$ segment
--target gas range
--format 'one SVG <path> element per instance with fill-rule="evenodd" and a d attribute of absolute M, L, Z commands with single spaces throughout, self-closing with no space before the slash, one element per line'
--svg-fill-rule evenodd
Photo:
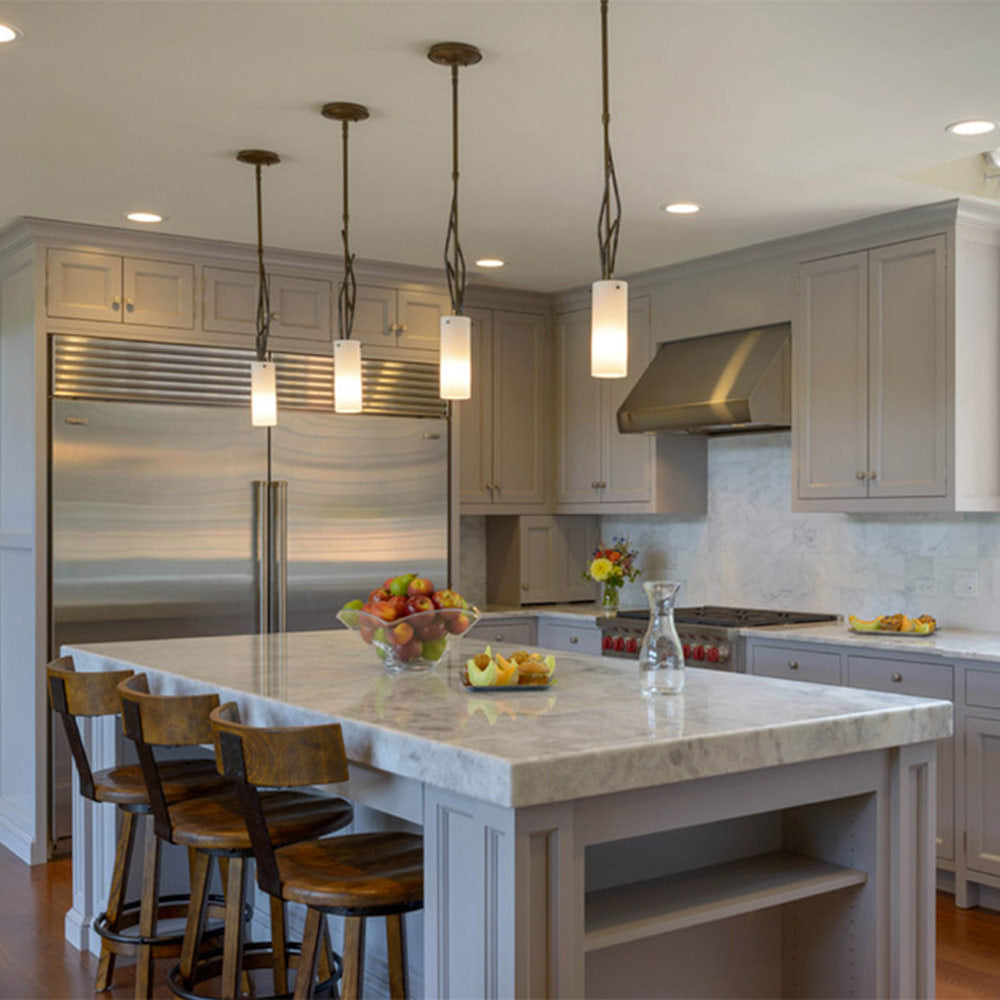
<path fill-rule="evenodd" d="M 739 633 L 741 629 L 784 625 L 788 626 L 837 621 L 840 617 L 835 614 L 710 606 L 676 608 L 674 616 L 678 634 L 684 646 L 685 661 L 687 665 L 740 672 L 746 670 Z M 630 658 L 636 657 L 649 620 L 649 610 L 619 612 L 616 617 L 597 619 L 602 632 L 602 655 Z"/>

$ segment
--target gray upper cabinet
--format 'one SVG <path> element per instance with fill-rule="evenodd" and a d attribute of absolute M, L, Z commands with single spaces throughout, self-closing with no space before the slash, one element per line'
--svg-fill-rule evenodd
<path fill-rule="evenodd" d="M 629 303 L 629 375 L 623 379 L 596 379 L 590 375 L 590 310 L 576 310 L 559 316 L 556 331 L 556 511 L 563 513 L 702 513 L 706 506 L 706 439 L 689 435 L 620 434 L 617 427 L 617 409 L 649 363 L 652 353 L 649 297 L 638 296 Z"/>
<path fill-rule="evenodd" d="M 451 313 L 450 299 L 445 295 L 431 291 L 358 284 L 357 289 L 353 335 L 364 344 L 396 350 L 418 351 L 438 355 L 440 318 Z"/>
<path fill-rule="evenodd" d="M 848 510 L 901 509 L 878 504 L 884 499 L 938 498 L 932 509 L 941 509 L 948 493 L 948 295 L 945 235 L 940 235 L 807 263 L 800 268 L 798 318 L 795 332 L 797 509 Z M 919 509 L 918 500 L 905 509 Z"/>
<path fill-rule="evenodd" d="M 46 308 L 48 317 L 192 330 L 195 324 L 194 291 L 194 266 L 190 264 L 53 248 L 47 252 Z"/>
<path fill-rule="evenodd" d="M 549 396 L 549 341 L 545 315 L 473 308 L 466 311 L 472 320 L 473 356 L 472 399 L 456 404 L 460 429 L 460 494 L 463 513 L 528 513 L 546 510 L 546 457 L 550 423 Z"/>
<path fill-rule="evenodd" d="M 274 345 L 283 347 L 298 344 L 305 347 L 331 349 L 332 333 L 332 283 L 326 280 L 268 273 L 268 281 L 271 312 L 270 340 Z M 258 277 L 255 271 L 205 267 L 203 271 L 203 327 L 207 332 L 242 334 L 247 338 L 247 346 L 253 345 L 256 329 L 256 314 L 258 298 Z"/>

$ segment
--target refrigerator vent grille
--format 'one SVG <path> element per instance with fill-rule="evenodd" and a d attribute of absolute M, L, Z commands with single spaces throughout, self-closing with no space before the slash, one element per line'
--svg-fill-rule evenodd
<path fill-rule="evenodd" d="M 206 405 L 250 406 L 250 363 L 256 355 L 250 350 L 168 344 L 74 335 L 52 336 L 52 387 L 53 397 L 125 401 L 191 403 Z M 447 404 L 438 397 L 438 365 L 419 362 L 362 359 L 364 414 L 440 418 L 447 415 Z M 333 364 L 332 357 L 275 353 L 279 407 L 326 411 L 333 411 Z"/>

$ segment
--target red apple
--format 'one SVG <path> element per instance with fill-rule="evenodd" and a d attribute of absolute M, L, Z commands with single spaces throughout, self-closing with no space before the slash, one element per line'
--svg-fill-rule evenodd
<path fill-rule="evenodd" d="M 407 614 L 414 614 L 431 611 L 435 611 L 435 606 L 430 596 L 419 594 L 409 598 L 406 604 Z"/>
<path fill-rule="evenodd" d="M 374 589 L 368 596 L 368 602 L 373 603 L 377 601 L 385 601 L 393 596 L 387 587 L 382 586 Z"/>
<path fill-rule="evenodd" d="M 379 600 L 371 603 L 371 613 L 386 622 L 390 622 L 400 617 L 398 612 L 394 604 L 387 600 Z"/>
<path fill-rule="evenodd" d="M 427 578 L 416 577 L 409 582 L 407 589 L 407 594 L 410 597 L 423 596 L 429 596 L 434 593 L 435 589 L 434 584 Z"/>
<path fill-rule="evenodd" d="M 418 632 L 421 639 L 425 641 L 433 641 L 443 637 L 447 632 L 447 623 L 438 617 L 429 618 L 418 627 Z"/>
<path fill-rule="evenodd" d="M 468 630 L 471 624 L 469 617 L 464 612 L 452 616 L 447 623 L 447 628 L 452 634 L 459 635 Z"/>
<path fill-rule="evenodd" d="M 414 638 L 402 646 L 398 647 L 395 651 L 395 655 L 403 662 L 408 662 L 420 655 L 422 648 L 422 644 L 419 639 Z"/>
<path fill-rule="evenodd" d="M 414 629 L 407 621 L 401 621 L 389 630 L 389 634 L 393 644 L 399 647 L 404 646 L 414 638 Z"/>
<path fill-rule="evenodd" d="M 388 599 L 388 602 L 396 609 L 398 618 L 407 615 L 407 600 L 404 596 L 394 595 Z"/>
<path fill-rule="evenodd" d="M 437 607 L 442 608 L 459 608 L 463 607 L 463 600 L 460 595 L 449 589 L 445 589 L 434 592 L 432 598 Z"/>

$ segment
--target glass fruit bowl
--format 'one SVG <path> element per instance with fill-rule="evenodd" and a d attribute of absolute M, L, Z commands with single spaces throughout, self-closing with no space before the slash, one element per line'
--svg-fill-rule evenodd
<path fill-rule="evenodd" d="M 449 639 L 463 636 L 482 616 L 477 608 L 446 607 L 400 616 L 390 621 L 364 610 L 341 609 L 336 616 L 346 627 L 358 633 L 364 642 L 374 647 L 376 654 L 384 663 L 386 670 L 391 673 L 427 671 L 444 656 Z"/>

